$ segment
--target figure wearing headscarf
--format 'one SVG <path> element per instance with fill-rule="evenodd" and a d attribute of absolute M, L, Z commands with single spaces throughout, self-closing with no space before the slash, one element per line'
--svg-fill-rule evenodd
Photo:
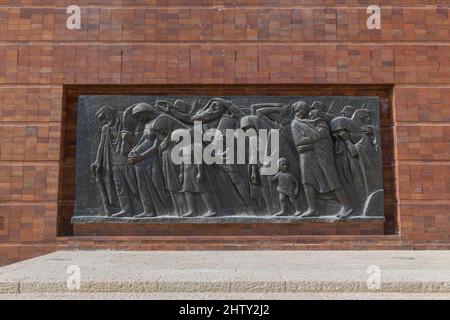
<path fill-rule="evenodd" d="M 331 130 L 341 139 L 345 142 L 350 156 L 360 165 L 358 166 L 352 166 L 352 171 L 360 188 L 364 191 L 364 197 L 366 198 L 373 192 L 382 188 L 382 182 L 379 174 L 377 174 L 377 169 L 379 166 L 379 155 L 368 135 L 361 131 L 359 127 L 350 119 L 340 117 L 333 119 L 331 125 Z"/>
<path fill-rule="evenodd" d="M 133 107 L 132 113 L 135 118 L 145 125 L 141 139 L 131 151 L 128 156 L 129 163 L 134 165 L 136 171 L 138 187 L 140 198 L 144 211 L 134 217 L 148 217 L 166 214 L 171 211 L 172 205 L 169 195 L 165 190 L 165 187 L 159 154 L 159 146 L 164 138 L 156 131 L 152 129 L 154 117 L 158 115 L 154 107 L 144 103 L 140 103 Z"/>
<path fill-rule="evenodd" d="M 360 128 L 363 134 L 365 134 L 370 140 L 375 150 L 379 150 L 378 129 L 373 125 L 372 120 L 372 115 L 370 110 L 366 109 L 359 109 L 354 112 L 352 119 L 354 124 Z"/>
<path fill-rule="evenodd" d="M 169 192 L 175 209 L 180 216 L 186 211 L 186 204 L 183 192 L 183 187 L 179 179 L 181 171 L 180 165 L 175 164 L 171 157 L 172 150 L 177 143 L 171 139 L 172 132 L 178 129 L 190 130 L 188 126 L 170 115 L 160 113 L 150 125 L 150 129 L 157 133 L 164 139 L 159 146 L 159 151 L 166 190 Z"/>
<path fill-rule="evenodd" d="M 109 206 L 113 204 L 116 195 L 119 201 L 120 211 L 111 216 L 118 217 L 130 215 L 131 202 L 130 193 L 136 193 L 136 181 L 132 169 L 128 164 L 124 152 L 123 144 L 125 143 L 121 134 L 124 128 L 122 113 L 117 111 L 109 106 L 105 106 L 97 111 L 96 115 L 98 120 L 103 124 L 100 137 L 100 142 L 97 151 L 95 160 L 91 166 L 91 170 L 96 179 L 105 211 L 109 217 L 110 211 Z"/>
<path fill-rule="evenodd" d="M 349 192 L 358 192 L 359 190 L 355 187 L 360 184 L 361 179 L 361 175 L 358 171 L 358 166 L 355 166 L 355 162 L 353 158 L 349 153 L 345 141 L 341 139 L 337 136 L 335 131 L 332 130 L 332 135 L 335 141 L 335 147 L 334 151 L 335 155 L 337 169 L 340 180 L 344 185 Z M 356 109 L 353 106 L 347 105 L 341 111 L 339 116 L 335 118 L 330 122 L 330 127 L 332 122 L 336 123 L 335 119 L 346 118 L 351 119 Z M 345 121 L 346 124 L 350 123 L 349 121 Z"/>
<path fill-rule="evenodd" d="M 339 178 L 348 191 L 352 193 L 357 198 L 363 197 L 364 183 L 363 175 L 361 169 L 358 159 L 354 157 L 354 156 L 349 149 L 348 142 L 342 138 L 341 134 L 344 132 L 355 133 L 360 132 L 359 128 L 353 124 L 352 119 L 340 116 L 333 119 L 330 123 L 330 127 L 333 137 L 335 137 L 335 152 L 336 166 Z"/>

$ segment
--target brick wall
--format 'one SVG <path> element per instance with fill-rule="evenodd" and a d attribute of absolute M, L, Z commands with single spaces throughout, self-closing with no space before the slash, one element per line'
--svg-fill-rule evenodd
<path fill-rule="evenodd" d="M 447 0 L 377 0 L 382 10 L 382 30 L 368 30 L 366 25 L 368 1 L 361 0 L 91 0 L 0 0 L 0 264 L 6 263 L 65 248 L 168 249 L 258 249 L 343 249 L 450 248 L 450 32 L 449 5 Z M 72 237 L 61 230 L 59 213 L 70 207 L 70 201 L 64 197 L 61 176 L 70 179 L 64 157 L 73 150 L 64 150 L 67 113 L 67 90 L 75 85 L 105 85 L 147 86 L 164 85 L 168 88 L 182 84 L 229 85 L 238 93 L 240 85 L 273 85 L 318 86 L 326 92 L 330 86 L 352 90 L 352 85 L 391 87 L 391 111 L 392 153 L 391 170 L 385 171 L 385 179 L 392 179 L 393 211 L 391 232 L 378 236 L 282 236 L 228 237 L 224 236 L 166 237 Z M 82 30 L 65 29 L 66 5 L 77 4 L 82 7 Z"/>

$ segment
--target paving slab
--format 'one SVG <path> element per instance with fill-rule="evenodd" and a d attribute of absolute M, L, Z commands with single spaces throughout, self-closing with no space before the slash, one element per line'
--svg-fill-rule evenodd
<path fill-rule="evenodd" d="M 150 251 L 61 251 L 24 261 L 0 268 L 0 298 L 13 298 L 18 295 L 24 298 L 45 297 L 51 299 L 55 294 L 68 299 L 76 299 L 93 294 L 105 295 L 109 297 L 164 298 L 178 296 L 189 298 L 216 296 L 257 297 L 312 298 L 352 297 L 357 299 L 389 297 L 387 293 L 394 297 L 399 294 L 408 294 L 419 299 L 429 295 L 439 298 L 450 298 L 450 251 Z M 73 286 L 79 270 L 79 289 Z"/>

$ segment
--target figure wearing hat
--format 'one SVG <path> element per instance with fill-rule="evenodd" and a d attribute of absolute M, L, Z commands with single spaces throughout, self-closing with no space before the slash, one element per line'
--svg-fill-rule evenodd
<path fill-rule="evenodd" d="M 114 204 L 116 196 L 119 201 L 120 211 L 112 215 L 113 217 L 127 216 L 130 212 L 131 201 L 129 192 L 136 193 L 136 182 L 130 167 L 127 163 L 127 158 L 124 149 L 124 142 L 122 132 L 124 131 L 123 118 L 123 113 L 116 110 L 109 106 L 103 106 L 96 114 L 97 120 L 101 122 L 102 128 L 100 138 L 100 142 L 98 147 L 95 161 L 91 164 L 91 170 L 96 179 L 106 216 L 111 216 L 110 206 Z"/>

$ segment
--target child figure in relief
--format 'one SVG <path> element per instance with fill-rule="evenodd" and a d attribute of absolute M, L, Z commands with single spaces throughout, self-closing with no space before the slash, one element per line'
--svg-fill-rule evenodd
<path fill-rule="evenodd" d="M 280 158 L 278 161 L 278 165 L 279 171 L 271 179 L 271 183 L 277 183 L 277 189 L 281 210 L 274 215 L 279 216 L 287 214 L 287 205 L 289 200 L 294 206 L 295 210 L 294 216 L 297 216 L 301 214 L 301 209 L 297 199 L 298 191 L 298 182 L 294 175 L 288 172 L 289 163 L 286 158 Z"/>

